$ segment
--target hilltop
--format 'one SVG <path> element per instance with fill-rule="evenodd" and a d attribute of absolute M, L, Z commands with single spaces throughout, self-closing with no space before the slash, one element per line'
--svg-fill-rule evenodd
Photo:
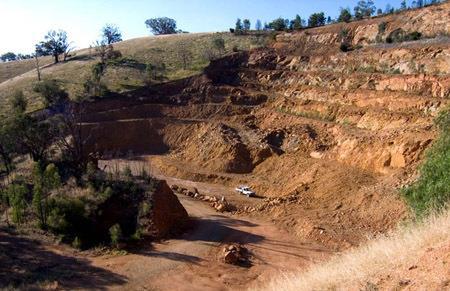
<path fill-rule="evenodd" d="M 105 77 L 105 82 L 109 90 L 116 92 L 124 92 L 144 85 L 146 64 L 163 62 L 167 68 L 167 80 L 174 80 L 198 74 L 208 65 L 209 61 L 207 54 L 212 45 L 212 41 L 216 38 L 224 38 L 225 46 L 225 52 L 230 52 L 234 49 L 245 50 L 266 44 L 266 37 L 262 36 L 249 35 L 235 36 L 229 33 L 199 33 L 197 34 L 189 34 L 143 37 L 124 41 L 114 44 L 114 49 L 120 51 L 124 60 L 132 60 L 132 64 L 125 63 L 110 67 Z M 87 48 L 74 51 L 68 61 L 54 64 L 51 56 L 38 58 L 43 79 L 55 79 L 68 91 L 71 96 L 75 96 L 83 91 L 83 83 L 90 76 L 92 66 L 99 61 L 94 48 Z M 0 103 L 1 107 L 0 114 L 6 110 L 8 101 L 15 90 L 23 90 L 30 102 L 31 108 L 36 109 L 41 108 L 42 104 L 38 96 L 32 89 L 33 85 L 37 82 L 34 59 L 28 59 L 19 61 L 0 63 Z M 192 54 L 187 68 L 183 70 L 181 58 L 177 56 L 180 45 L 186 46 Z"/>

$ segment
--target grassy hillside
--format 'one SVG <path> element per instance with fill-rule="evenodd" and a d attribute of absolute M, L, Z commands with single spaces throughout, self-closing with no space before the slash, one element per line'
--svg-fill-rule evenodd
<path fill-rule="evenodd" d="M 221 36 L 225 41 L 226 53 L 236 48 L 244 50 L 259 46 L 267 40 L 253 35 L 236 36 L 229 33 L 203 33 L 201 34 L 189 34 L 139 38 L 125 41 L 115 44 L 114 48 L 122 53 L 123 57 L 135 60 L 134 66 L 122 65 L 108 67 L 104 80 L 109 89 L 115 92 L 124 92 L 144 85 L 144 68 L 147 63 L 164 62 L 167 68 L 167 80 L 172 80 L 186 77 L 200 73 L 209 63 L 205 51 L 210 48 L 214 39 Z M 47 57 L 41 59 L 41 66 L 50 65 L 45 67 L 41 72 L 43 79 L 57 79 L 72 97 L 81 92 L 85 81 L 90 75 L 92 65 L 99 61 L 93 56 L 95 49 L 82 49 L 74 53 L 70 60 L 55 65 L 51 64 L 51 58 Z M 37 80 L 33 60 L 20 61 L 0 64 L 0 114 L 4 114 L 8 108 L 8 101 L 13 92 L 18 89 L 23 90 L 29 101 L 30 109 L 38 109 L 41 105 L 39 98 L 32 90 L 33 85 Z M 183 69 L 182 61 L 178 54 L 179 46 L 188 47 L 192 55 L 186 69 Z"/>
<path fill-rule="evenodd" d="M 35 59 L 26 59 L 28 60 L 23 60 L 11 62 L 0 63 L 0 83 L 4 82 L 15 77 L 25 73 L 35 68 Z M 44 66 L 52 63 L 52 57 L 41 57 L 39 60 L 40 66 Z"/>
<path fill-rule="evenodd" d="M 280 290 L 286 291 L 317 290 L 432 290 L 447 290 L 448 284 L 447 278 L 450 259 L 448 252 L 450 245 L 450 212 L 446 212 L 439 217 L 430 218 L 419 224 L 403 228 L 389 235 L 371 241 L 367 244 L 338 256 L 326 263 L 313 266 L 308 270 L 299 274 L 285 275 L 274 281 L 268 286 L 259 290 L 271 291 Z"/>

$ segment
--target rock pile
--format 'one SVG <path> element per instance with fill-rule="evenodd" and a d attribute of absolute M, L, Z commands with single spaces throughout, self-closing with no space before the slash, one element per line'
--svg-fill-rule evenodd
<path fill-rule="evenodd" d="M 247 264 L 249 260 L 248 255 L 248 250 L 244 247 L 240 245 L 236 244 L 229 244 L 231 245 L 226 245 L 222 250 L 221 259 L 225 264 L 240 265 Z"/>
<path fill-rule="evenodd" d="M 217 198 L 219 197 L 214 196 L 204 195 L 199 193 L 198 189 L 194 187 L 191 189 L 184 188 L 177 185 L 172 185 L 171 188 L 174 192 L 183 195 L 202 201 L 210 203 L 210 206 L 219 212 L 227 212 L 232 211 L 232 208 L 230 204 L 226 201 L 225 197 Z"/>

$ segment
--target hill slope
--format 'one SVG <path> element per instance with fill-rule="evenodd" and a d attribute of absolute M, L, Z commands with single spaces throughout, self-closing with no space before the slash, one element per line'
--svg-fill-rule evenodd
<path fill-rule="evenodd" d="M 385 237 L 379 238 L 359 248 L 354 249 L 332 259 L 328 262 L 311 267 L 308 271 L 295 275 L 284 276 L 280 279 L 273 282 L 268 286 L 257 290 L 281 290 L 285 291 L 320 290 L 450 290 L 450 284 L 450 233 L 450 213 L 448 212 L 440 217 L 430 219 L 420 224 L 401 229 Z"/>
<path fill-rule="evenodd" d="M 233 48 L 245 50 L 262 44 L 266 41 L 264 37 L 252 36 L 237 36 L 227 33 L 201 33 L 199 34 L 187 34 L 137 38 L 114 44 L 114 48 L 122 53 L 123 57 L 137 61 L 132 66 L 127 64 L 108 67 L 104 81 L 109 89 L 115 92 L 123 92 L 144 85 L 145 74 L 144 70 L 147 63 L 165 62 L 167 68 L 167 77 L 170 81 L 200 73 L 208 65 L 207 50 L 211 50 L 212 42 L 215 38 L 223 38 L 225 42 L 226 52 L 231 52 Z M 40 65 L 44 67 L 41 73 L 43 79 L 56 79 L 73 97 L 83 91 L 83 84 L 90 75 L 92 65 L 99 61 L 95 56 L 95 49 L 83 49 L 74 52 L 67 62 L 62 62 L 58 64 L 52 64 L 52 57 L 44 57 L 40 59 Z M 6 112 L 8 100 L 15 90 L 23 90 L 33 110 L 41 107 L 40 98 L 31 90 L 37 78 L 34 65 L 34 59 L 14 62 L 0 63 L 0 114 Z M 178 54 L 179 45 L 186 46 L 191 53 L 186 71 L 182 67 L 182 61 Z"/>

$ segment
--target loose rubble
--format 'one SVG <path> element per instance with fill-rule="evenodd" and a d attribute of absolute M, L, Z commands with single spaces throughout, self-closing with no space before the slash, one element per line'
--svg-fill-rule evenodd
<path fill-rule="evenodd" d="M 221 259 L 224 263 L 234 265 L 245 265 L 249 263 L 249 258 L 247 249 L 241 245 L 235 244 L 231 244 L 224 247 L 223 247 L 221 255 Z"/>
<path fill-rule="evenodd" d="M 204 195 L 199 193 L 198 189 L 194 187 L 194 188 L 190 189 L 184 188 L 174 184 L 170 187 L 174 193 L 184 195 L 200 201 L 208 202 L 212 208 L 213 208 L 218 212 L 231 212 L 234 208 L 223 196 L 219 198 L 215 196 Z"/>

